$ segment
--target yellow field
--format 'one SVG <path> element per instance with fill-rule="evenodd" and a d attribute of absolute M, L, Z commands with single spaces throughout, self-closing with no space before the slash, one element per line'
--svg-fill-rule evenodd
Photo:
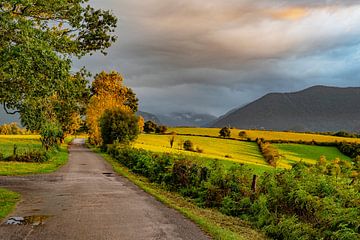
<path fill-rule="evenodd" d="M 303 133 L 285 132 L 271 131 L 251 130 L 247 130 L 231 129 L 231 138 L 239 138 L 239 131 L 246 131 L 246 137 L 251 138 L 253 141 L 257 138 L 263 138 L 266 140 L 272 140 L 295 141 L 300 141 L 300 140 L 308 142 L 315 140 L 317 142 L 336 142 L 334 141 L 340 142 L 344 141 L 351 142 L 356 142 L 360 143 L 360 138 L 348 138 L 331 136 L 327 135 L 311 134 Z M 188 134 L 199 135 L 206 136 L 204 135 L 213 136 L 219 136 L 220 128 L 169 128 L 168 132 L 175 132 L 179 134 Z"/>
<path fill-rule="evenodd" d="M 231 161 L 240 163 L 244 163 L 256 166 L 262 166 L 269 167 L 260 153 L 256 143 L 235 141 L 233 140 L 211 138 L 192 136 L 176 136 L 176 139 L 173 148 L 170 147 L 169 140 L 169 136 L 164 135 L 146 134 L 141 134 L 134 144 L 134 147 L 157 152 L 164 152 L 180 154 L 184 154 L 207 158 Z M 200 153 L 185 151 L 179 145 L 186 140 L 193 141 L 195 149 L 199 148 L 203 150 L 203 153 Z"/>

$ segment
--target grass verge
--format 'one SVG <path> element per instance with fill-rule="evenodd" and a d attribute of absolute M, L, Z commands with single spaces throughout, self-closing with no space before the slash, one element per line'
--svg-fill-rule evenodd
<path fill-rule="evenodd" d="M 164 190 L 162 187 L 157 184 L 151 183 L 145 178 L 137 175 L 133 173 L 112 158 L 107 154 L 101 152 L 97 149 L 91 149 L 102 156 L 106 161 L 110 163 L 115 171 L 119 174 L 125 177 L 161 202 L 178 211 L 197 224 L 214 239 L 229 240 L 245 240 L 249 239 L 254 240 L 266 239 L 266 237 L 261 233 L 251 228 L 249 224 L 237 218 L 226 216 L 215 210 L 199 208 L 194 204 L 178 194 Z"/>
<path fill-rule="evenodd" d="M 1 188 L 0 189 L 0 220 L 7 216 L 14 208 L 16 204 L 20 199 L 20 195 L 18 193 L 12 192 L 8 190 Z"/>

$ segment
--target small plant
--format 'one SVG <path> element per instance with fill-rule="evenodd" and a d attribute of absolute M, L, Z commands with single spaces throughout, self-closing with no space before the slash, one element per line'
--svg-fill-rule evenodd
<path fill-rule="evenodd" d="M 231 131 L 229 127 L 225 127 L 221 129 L 219 133 L 220 135 L 220 137 L 227 138 L 229 138 L 231 135 Z"/>
<path fill-rule="evenodd" d="M 172 132 L 169 138 L 170 147 L 173 148 L 174 143 L 176 138 L 176 133 L 174 132 Z"/>
<path fill-rule="evenodd" d="M 183 144 L 183 149 L 187 151 L 194 151 L 194 147 L 193 143 L 189 140 L 186 140 Z"/>
<path fill-rule="evenodd" d="M 239 133 L 239 137 L 244 139 L 248 137 L 247 136 L 246 131 L 240 131 Z"/>
<path fill-rule="evenodd" d="M 198 147 L 196 147 L 196 152 L 199 153 L 203 153 L 204 151 L 204 150 Z"/>

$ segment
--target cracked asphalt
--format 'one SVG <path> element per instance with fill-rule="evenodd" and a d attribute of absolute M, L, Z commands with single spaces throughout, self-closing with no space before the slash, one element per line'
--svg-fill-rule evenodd
<path fill-rule="evenodd" d="M 123 177 L 116 175 L 109 164 L 98 155 L 85 148 L 82 139 L 76 139 L 70 149 L 69 162 L 56 173 L 41 175 L 10 177 L 0 177 L 0 186 L 20 193 L 23 197 L 16 209 L 10 216 L 49 216 L 42 225 L 35 226 L 31 225 L 5 225 L 6 218 L 0 225 L 0 240 L 6 240 L 40 240 L 44 239 L 55 240 L 59 239 L 72 240 L 94 240 L 161 239 L 192 239 L 197 240 L 210 239 L 199 227 L 176 211 L 164 205 Z"/>

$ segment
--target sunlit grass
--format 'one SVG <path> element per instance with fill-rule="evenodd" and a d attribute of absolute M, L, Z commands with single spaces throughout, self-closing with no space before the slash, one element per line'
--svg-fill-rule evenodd
<path fill-rule="evenodd" d="M 338 137 L 327 135 L 313 134 L 301 133 L 287 132 L 271 131 L 251 130 L 247 130 L 231 129 L 231 138 L 239 138 L 239 131 L 246 131 L 246 137 L 254 140 L 257 138 L 263 138 L 266 140 L 272 140 L 295 141 L 301 141 L 310 142 L 314 140 L 317 142 L 340 142 L 344 141 L 351 142 L 360 142 L 360 138 L 350 138 Z M 218 137 L 219 135 L 220 128 L 169 128 L 168 132 L 175 132 L 181 134 L 187 134 L 200 135 L 204 136 L 206 135 L 211 136 Z"/>
<path fill-rule="evenodd" d="M 12 192 L 2 188 L 0 188 L 0 220 L 7 216 L 13 209 L 15 206 L 16 202 L 20 199 L 20 195 L 16 193 Z"/>
<path fill-rule="evenodd" d="M 271 167 L 266 163 L 261 154 L 256 143 L 248 142 L 243 142 L 231 140 L 201 137 L 191 136 L 176 136 L 175 142 L 173 148 L 170 147 L 169 136 L 164 135 L 146 134 L 141 134 L 134 144 L 134 147 L 156 152 L 164 152 L 178 154 L 184 154 L 207 159 L 215 159 L 235 163 L 249 164 L 250 167 L 265 170 L 271 169 Z M 189 140 L 193 142 L 195 149 L 199 148 L 204 151 L 202 153 L 193 152 L 182 150 L 181 143 L 186 140 Z"/>
<path fill-rule="evenodd" d="M 14 147 L 16 147 L 16 151 L 18 154 L 33 149 L 40 149 L 41 147 L 40 136 L 36 135 L 0 135 L 0 153 L 5 157 L 11 156 L 12 155 L 14 151 Z"/>
<path fill-rule="evenodd" d="M 295 163 L 300 161 L 311 164 L 315 164 L 319 160 L 320 156 L 325 156 L 327 160 L 334 160 L 338 158 L 342 160 L 351 161 L 351 159 L 340 152 L 336 147 L 320 146 L 307 145 L 295 144 L 273 144 L 279 150 L 279 154 L 283 156 L 280 162 Z"/>
<path fill-rule="evenodd" d="M 68 157 L 67 144 L 71 139 L 73 137 L 65 138 L 65 144 L 62 145 L 59 150 L 54 150 L 50 152 L 50 160 L 45 163 L 32 163 L 10 162 L 0 162 L 0 175 L 23 175 L 27 174 L 48 173 L 52 172 L 56 170 L 61 166 L 66 163 Z M 12 155 L 14 150 L 14 144 L 17 148 L 17 153 L 24 152 L 33 149 L 40 149 L 41 147 L 40 137 L 36 135 L 5 135 L 0 137 L 0 152 L 6 157 Z"/>

